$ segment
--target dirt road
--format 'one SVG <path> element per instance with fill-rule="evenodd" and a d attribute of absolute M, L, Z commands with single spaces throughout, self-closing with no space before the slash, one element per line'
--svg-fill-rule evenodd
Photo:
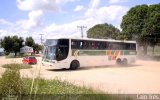
<path fill-rule="evenodd" d="M 114 93 L 123 93 L 132 94 L 143 93 L 149 94 L 147 93 L 153 94 L 157 93 L 160 94 L 160 62 L 152 61 L 145 61 L 139 60 L 133 65 L 122 67 L 123 66 L 109 65 L 101 67 L 95 67 L 79 68 L 81 69 L 75 71 L 65 70 L 52 70 L 51 68 L 47 67 L 41 65 L 41 59 L 39 56 L 38 61 L 40 62 L 36 65 L 33 65 L 33 67 L 34 68 L 21 70 L 21 75 L 25 77 L 29 77 L 31 78 L 34 76 L 39 72 L 39 75 L 43 78 L 48 79 L 52 79 L 56 78 L 61 80 L 65 80 L 77 85 L 84 86 L 92 87 L 92 88 L 101 90 L 105 92 Z M 0 66 L 6 63 L 21 63 L 22 58 L 14 59 L 5 59 L 4 57 L 0 57 Z M 4 68 L 0 67 L 0 73 L 4 73 Z"/>

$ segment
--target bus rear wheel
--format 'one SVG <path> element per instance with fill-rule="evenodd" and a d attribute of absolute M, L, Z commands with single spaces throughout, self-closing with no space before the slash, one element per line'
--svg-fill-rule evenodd
<path fill-rule="evenodd" d="M 70 65 L 70 69 L 72 70 L 76 70 L 79 66 L 80 68 L 80 64 L 79 61 L 75 60 L 73 60 Z"/>
<path fill-rule="evenodd" d="M 128 65 L 128 61 L 125 57 L 122 62 L 124 66 L 125 64 L 125 66 Z"/>

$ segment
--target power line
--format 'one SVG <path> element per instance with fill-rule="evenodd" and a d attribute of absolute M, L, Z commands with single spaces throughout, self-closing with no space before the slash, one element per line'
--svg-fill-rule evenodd
<path fill-rule="evenodd" d="M 84 37 L 83 34 L 83 29 L 88 27 L 84 26 L 78 26 L 76 27 L 81 29 L 81 37 L 83 38 Z"/>

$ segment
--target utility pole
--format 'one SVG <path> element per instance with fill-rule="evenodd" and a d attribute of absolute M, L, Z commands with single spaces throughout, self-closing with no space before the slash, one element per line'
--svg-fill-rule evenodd
<path fill-rule="evenodd" d="M 41 39 L 40 37 L 41 41 L 41 44 L 43 44 L 42 41 L 43 43 L 42 35 L 45 35 L 43 34 L 38 34 L 41 35 Z"/>
<path fill-rule="evenodd" d="M 78 26 L 76 27 L 81 29 L 81 37 L 83 38 L 84 37 L 83 34 L 83 29 L 88 27 L 84 26 Z"/>

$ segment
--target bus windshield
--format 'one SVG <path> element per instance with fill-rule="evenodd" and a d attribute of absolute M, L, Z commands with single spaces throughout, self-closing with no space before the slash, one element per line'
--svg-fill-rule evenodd
<path fill-rule="evenodd" d="M 57 60 L 58 61 L 66 59 L 68 55 L 69 47 L 69 39 L 50 39 L 46 40 L 46 41 L 44 45 L 43 62 L 44 61 L 46 61 L 47 62 L 51 60 Z"/>

